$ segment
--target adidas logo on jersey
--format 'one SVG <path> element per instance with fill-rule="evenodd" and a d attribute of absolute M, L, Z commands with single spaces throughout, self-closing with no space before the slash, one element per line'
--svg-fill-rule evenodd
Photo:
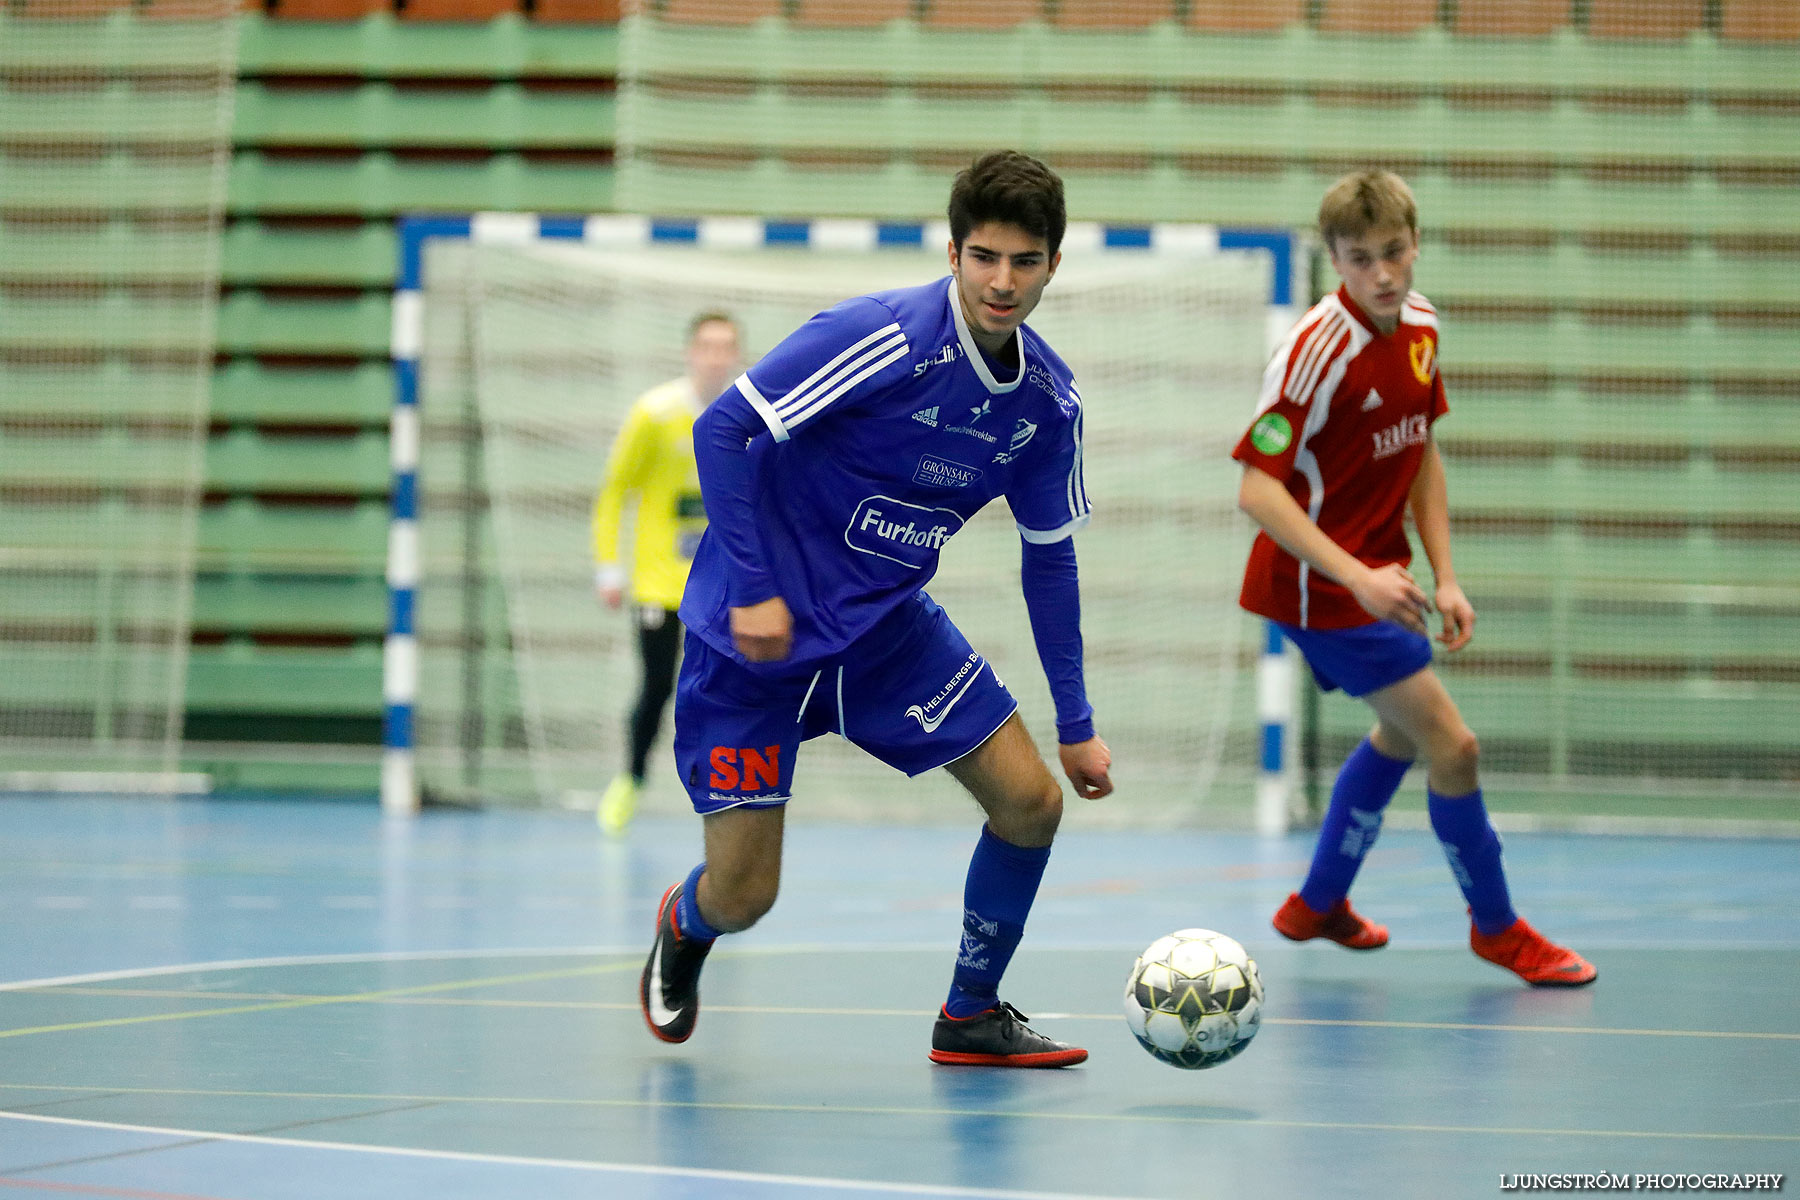
<path fill-rule="evenodd" d="M 1362 404 L 1362 411 L 1367 412 L 1380 407 L 1384 401 L 1376 389 L 1371 388 Z"/>
<path fill-rule="evenodd" d="M 939 406 L 933 406 L 929 408 L 919 410 L 911 414 L 914 420 L 931 427 L 936 428 L 938 424 Z"/>

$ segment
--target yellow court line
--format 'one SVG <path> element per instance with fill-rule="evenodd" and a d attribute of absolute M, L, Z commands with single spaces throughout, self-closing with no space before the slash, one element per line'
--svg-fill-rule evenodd
<path fill-rule="evenodd" d="M 369 1003 L 436 992 L 595 975 L 626 969 L 638 969 L 634 962 L 621 962 L 550 971 L 478 978 L 359 993 L 307 997 L 228 1007 L 144 1015 L 0 1030 L 0 1039 L 51 1033 L 283 1010 L 337 1004 Z"/>
<path fill-rule="evenodd" d="M 41 994 L 178 999 L 190 998 L 265 1000 L 271 1003 L 168 1016 L 209 1015 L 326 1003 L 387 1003 L 482 1008 L 516 1008 L 593 1011 L 638 1011 L 637 1002 L 569 1001 L 448 997 L 416 993 L 518 981 L 596 974 L 634 964 L 613 965 L 436 985 L 347 996 L 325 996 L 285 993 L 195 993 L 178 990 L 59 987 L 41 989 Z M 1379 1029 L 1745 1040 L 1800 1041 L 1800 1032 L 1695 1030 L 1412 1021 L 1264 1017 L 1262 1024 L 1270 1026 Z M 931 1015 L 930 1009 L 892 1009 L 708 1004 L 708 1011 L 754 1015 L 918 1018 Z M 1038 1019 L 1118 1021 L 1117 1014 L 1043 1013 Z M 83 1026 L 73 1025 L 7 1032 L 0 1032 L 0 1036 Z M 159 1019 L 158 1017 L 118 1018 L 114 1023 Z"/>
<path fill-rule="evenodd" d="M 1775 1134 L 1648 1130 L 1573 1129 L 1290 1120 L 1196 1115 L 969 1109 L 904 1106 L 876 1106 L 758 1103 L 744 1103 L 590 1098 L 461 1096 L 451 1095 L 230 1090 L 52 1085 L 0 1083 L 0 1090 L 78 1092 L 114 1095 L 190 1096 L 217 1098 L 301 1100 L 341 1100 L 369 1103 L 467 1104 L 790 1114 L 816 1118 L 825 1115 L 945 1118 L 992 1118 L 1039 1121 L 1044 1120 L 1122 1124 L 1136 1122 L 1172 1125 L 1223 1125 L 1363 1132 L 1461 1134 L 1540 1137 L 1547 1136 L 1727 1142 L 1800 1143 L 1800 1134 Z"/>

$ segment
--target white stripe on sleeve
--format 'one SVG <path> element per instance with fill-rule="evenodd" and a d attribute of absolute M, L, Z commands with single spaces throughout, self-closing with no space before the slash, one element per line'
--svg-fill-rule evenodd
<path fill-rule="evenodd" d="M 1333 359 L 1349 342 L 1348 319 L 1340 315 L 1335 315 L 1322 324 L 1309 348 L 1310 360 L 1301 371 L 1296 372 L 1296 385 L 1289 392 L 1289 398 L 1296 403 L 1308 403 L 1322 373 Z"/>
<path fill-rule="evenodd" d="M 757 389 L 746 371 L 732 384 L 762 418 L 778 443 L 788 440 L 789 432 L 774 408 Z"/>
<path fill-rule="evenodd" d="M 897 323 L 890 323 L 844 350 L 787 393 L 774 407 L 785 423 L 798 424 L 818 406 L 821 399 L 827 404 L 845 389 L 841 386 L 847 377 L 855 376 L 857 381 L 873 371 L 864 370 L 877 359 L 883 365 L 906 353 L 907 345 L 904 334 Z"/>
<path fill-rule="evenodd" d="M 1016 528 L 1023 539 L 1034 544 L 1052 544 L 1065 539 L 1088 524 L 1091 514 L 1083 513 L 1055 530 L 1045 531 L 1033 530 L 1015 522 Z"/>
<path fill-rule="evenodd" d="M 862 381 L 893 363 L 906 357 L 909 351 L 907 340 L 897 331 L 892 338 L 847 364 L 834 375 L 810 391 L 796 408 L 796 393 L 791 393 L 775 406 L 789 426 L 804 423 Z"/>
<path fill-rule="evenodd" d="M 1066 489 L 1066 497 L 1071 515 L 1085 522 L 1088 510 L 1083 474 L 1083 424 L 1084 416 L 1077 397 L 1077 410 L 1072 432 L 1074 444 L 1074 453 Z"/>

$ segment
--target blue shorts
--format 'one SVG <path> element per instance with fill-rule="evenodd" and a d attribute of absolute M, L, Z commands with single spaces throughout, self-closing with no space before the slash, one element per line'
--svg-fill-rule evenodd
<path fill-rule="evenodd" d="M 797 669 L 773 663 L 759 670 L 744 666 L 689 631 L 676 690 L 674 748 L 679 775 L 696 811 L 704 815 L 734 807 L 774 807 L 789 801 L 799 743 L 830 731 L 911 777 L 950 763 L 978 748 L 1016 711 L 1017 702 L 939 606 L 922 593 L 882 619 L 835 659 Z"/>
<path fill-rule="evenodd" d="M 1389 621 L 1380 621 L 1347 629 L 1313 630 L 1276 622 L 1281 631 L 1298 646 L 1322 691 L 1342 689 L 1349 696 L 1358 698 L 1404 679 L 1431 665 L 1433 654 L 1430 639 Z"/>

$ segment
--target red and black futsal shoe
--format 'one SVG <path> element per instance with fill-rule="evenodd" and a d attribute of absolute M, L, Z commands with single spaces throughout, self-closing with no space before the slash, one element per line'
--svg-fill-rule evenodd
<path fill-rule="evenodd" d="M 693 1032 L 699 1008 L 698 985 L 701 967 L 714 942 L 682 936 L 679 926 L 677 903 L 684 885 L 677 883 L 666 891 L 659 905 L 655 939 L 640 981 L 640 1003 L 647 1024 L 653 1035 L 664 1042 L 679 1043 L 686 1041 Z"/>
<path fill-rule="evenodd" d="M 1353 910 L 1346 898 L 1340 900 L 1327 912 L 1317 913 L 1294 892 L 1274 916 L 1272 923 L 1277 932 L 1290 940 L 1301 941 L 1324 938 L 1354 950 L 1374 950 L 1385 946 L 1389 940 L 1387 927 L 1369 921 Z"/>
<path fill-rule="evenodd" d="M 1504 931 L 1487 936 L 1471 925 L 1470 947 L 1477 956 L 1513 972 L 1533 986 L 1548 987 L 1574 987 L 1589 984 L 1597 978 L 1597 969 L 1576 952 L 1551 942 L 1520 917 Z"/>
<path fill-rule="evenodd" d="M 1007 1002 L 1000 1003 L 968 1018 L 953 1018 L 941 1009 L 934 1026 L 930 1060 L 938 1064 L 1042 1068 L 1062 1067 L 1081 1063 L 1089 1057 L 1087 1050 L 1058 1042 L 1034 1031 L 1026 1023 L 1028 1018 Z"/>

